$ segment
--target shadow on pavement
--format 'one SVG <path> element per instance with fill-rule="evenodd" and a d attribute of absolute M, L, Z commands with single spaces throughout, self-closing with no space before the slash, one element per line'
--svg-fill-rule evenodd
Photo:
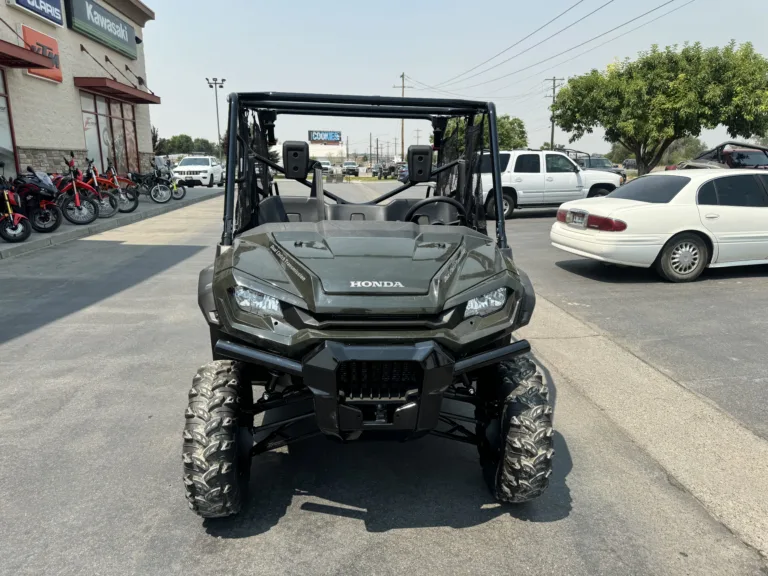
<path fill-rule="evenodd" d="M 285 516 L 288 508 L 297 504 L 306 515 L 299 516 L 302 522 L 317 524 L 325 515 L 360 520 L 368 532 L 383 532 L 402 528 L 441 527 L 462 528 L 476 526 L 505 515 L 527 522 L 553 522 L 567 518 L 572 508 L 570 492 L 566 482 L 572 463 L 565 437 L 556 432 L 554 437 L 555 461 L 549 489 L 539 500 L 520 505 L 499 504 L 494 500 L 483 479 L 475 447 L 434 437 L 404 443 L 361 441 L 343 445 L 318 437 L 290 446 L 289 453 L 273 452 L 256 457 L 252 464 L 249 505 L 237 517 L 203 521 L 209 535 L 226 538 L 245 538 L 267 532 Z M 554 401 L 556 390 L 549 373 L 545 372 Z"/>
<path fill-rule="evenodd" d="M 653 268 L 645 268 L 608 264 L 588 259 L 579 259 L 555 262 L 555 265 L 561 269 L 588 279 L 605 283 L 626 284 L 669 284 L 660 277 Z M 719 281 L 733 279 L 768 277 L 768 265 L 760 265 L 758 266 L 741 266 L 721 268 L 706 269 L 696 282 Z"/>
<path fill-rule="evenodd" d="M 108 241 L 90 242 L 81 240 L 50 248 L 32 254 L 9 260 L 0 266 L 0 325 L 4 326 L 0 334 L 0 344 L 9 341 L 90 306 L 140 283 L 186 260 L 207 247 L 190 245 L 133 245 Z"/>
<path fill-rule="evenodd" d="M 548 219 L 557 217 L 557 208 L 543 208 L 541 209 L 516 209 L 508 219 L 509 220 L 523 219 L 544 218 Z"/>

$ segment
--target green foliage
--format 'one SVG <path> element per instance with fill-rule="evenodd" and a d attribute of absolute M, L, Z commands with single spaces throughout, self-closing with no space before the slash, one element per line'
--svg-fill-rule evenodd
<path fill-rule="evenodd" d="M 540 148 L 543 150 L 548 150 L 552 149 L 550 146 L 550 142 L 548 141 L 542 144 Z M 555 143 L 554 150 L 564 150 L 565 146 L 561 144 Z"/>
<path fill-rule="evenodd" d="M 698 138 L 692 136 L 688 136 L 674 142 L 670 146 L 662 157 L 661 164 L 665 165 L 676 164 L 680 161 L 693 158 L 707 149 L 707 145 Z"/>
<path fill-rule="evenodd" d="M 497 126 L 500 149 L 505 150 L 524 148 L 528 146 L 527 134 L 524 122 L 519 118 L 506 115 L 497 116 Z M 449 119 L 447 128 L 445 134 L 447 136 L 451 135 L 458 125 L 460 148 L 462 151 L 465 134 L 465 123 L 462 119 L 456 118 Z M 488 127 L 486 122 L 484 128 L 483 148 L 490 149 L 490 139 Z M 480 122 L 480 116 L 476 121 Z M 430 142 L 434 141 L 430 136 Z"/>
<path fill-rule="evenodd" d="M 612 144 L 610 152 L 605 155 L 608 158 L 614 163 L 620 164 L 627 159 L 634 159 L 635 157 L 634 153 L 618 142 Z"/>
<path fill-rule="evenodd" d="M 640 175 L 647 173 L 659 163 L 672 143 L 687 136 L 699 137 L 702 129 L 724 125 L 732 138 L 747 138 L 768 132 L 768 60 L 755 52 L 749 42 L 738 47 L 732 42 L 724 48 L 704 48 L 698 43 L 684 46 L 680 51 L 676 46 L 661 50 L 655 45 L 649 52 L 641 53 L 638 59 L 613 65 L 603 72 L 593 70 L 588 74 L 571 79 L 559 93 L 553 106 L 553 113 L 558 126 L 572 134 L 571 143 L 600 126 L 605 130 L 607 142 L 621 144 L 636 155 Z"/>

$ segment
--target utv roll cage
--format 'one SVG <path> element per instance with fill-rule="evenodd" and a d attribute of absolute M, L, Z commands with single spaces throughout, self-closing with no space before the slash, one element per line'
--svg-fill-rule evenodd
<path fill-rule="evenodd" d="M 279 194 L 279 189 L 266 167 L 285 174 L 284 168 L 269 159 L 269 147 L 277 144 L 274 132 L 277 115 L 299 115 L 430 120 L 434 132 L 432 149 L 437 153 L 437 163 L 429 176 L 436 179 L 435 196 L 454 196 L 465 208 L 467 226 L 485 232 L 485 209 L 479 171 L 485 121 L 488 122 L 497 232 L 496 241 L 501 250 L 509 251 L 504 224 L 496 109 L 494 103 L 455 99 L 445 99 L 265 92 L 251 93 L 231 93 L 228 98 L 229 104 L 224 222 L 221 247 L 231 246 L 237 235 L 255 226 L 260 198 Z M 312 183 L 303 178 L 296 180 L 311 188 L 310 196 L 325 196 L 340 204 L 352 204 L 327 190 L 314 178 Z M 411 181 L 362 205 L 378 204 L 414 186 L 419 182 Z M 464 119 L 463 143 L 457 126 L 447 135 L 449 118 Z"/>

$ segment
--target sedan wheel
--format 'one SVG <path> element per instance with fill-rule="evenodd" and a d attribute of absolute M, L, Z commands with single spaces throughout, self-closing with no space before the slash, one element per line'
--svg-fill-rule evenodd
<path fill-rule="evenodd" d="M 664 247 L 657 262 L 656 267 L 661 276 L 672 282 L 685 282 L 692 281 L 699 277 L 709 262 L 709 248 L 699 235 L 691 233 L 683 233 L 672 238 Z"/>

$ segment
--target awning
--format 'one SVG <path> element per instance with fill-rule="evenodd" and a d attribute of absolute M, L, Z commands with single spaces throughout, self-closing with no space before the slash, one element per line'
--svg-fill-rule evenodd
<path fill-rule="evenodd" d="M 74 82 L 75 86 L 110 98 L 115 98 L 136 104 L 161 104 L 160 97 L 119 82 L 110 78 L 102 77 L 75 77 Z"/>
<path fill-rule="evenodd" d="M 24 47 L 0 40 L 0 66 L 11 68 L 36 68 L 53 69 L 54 65 L 51 59 L 45 56 L 36 53 Z"/>

